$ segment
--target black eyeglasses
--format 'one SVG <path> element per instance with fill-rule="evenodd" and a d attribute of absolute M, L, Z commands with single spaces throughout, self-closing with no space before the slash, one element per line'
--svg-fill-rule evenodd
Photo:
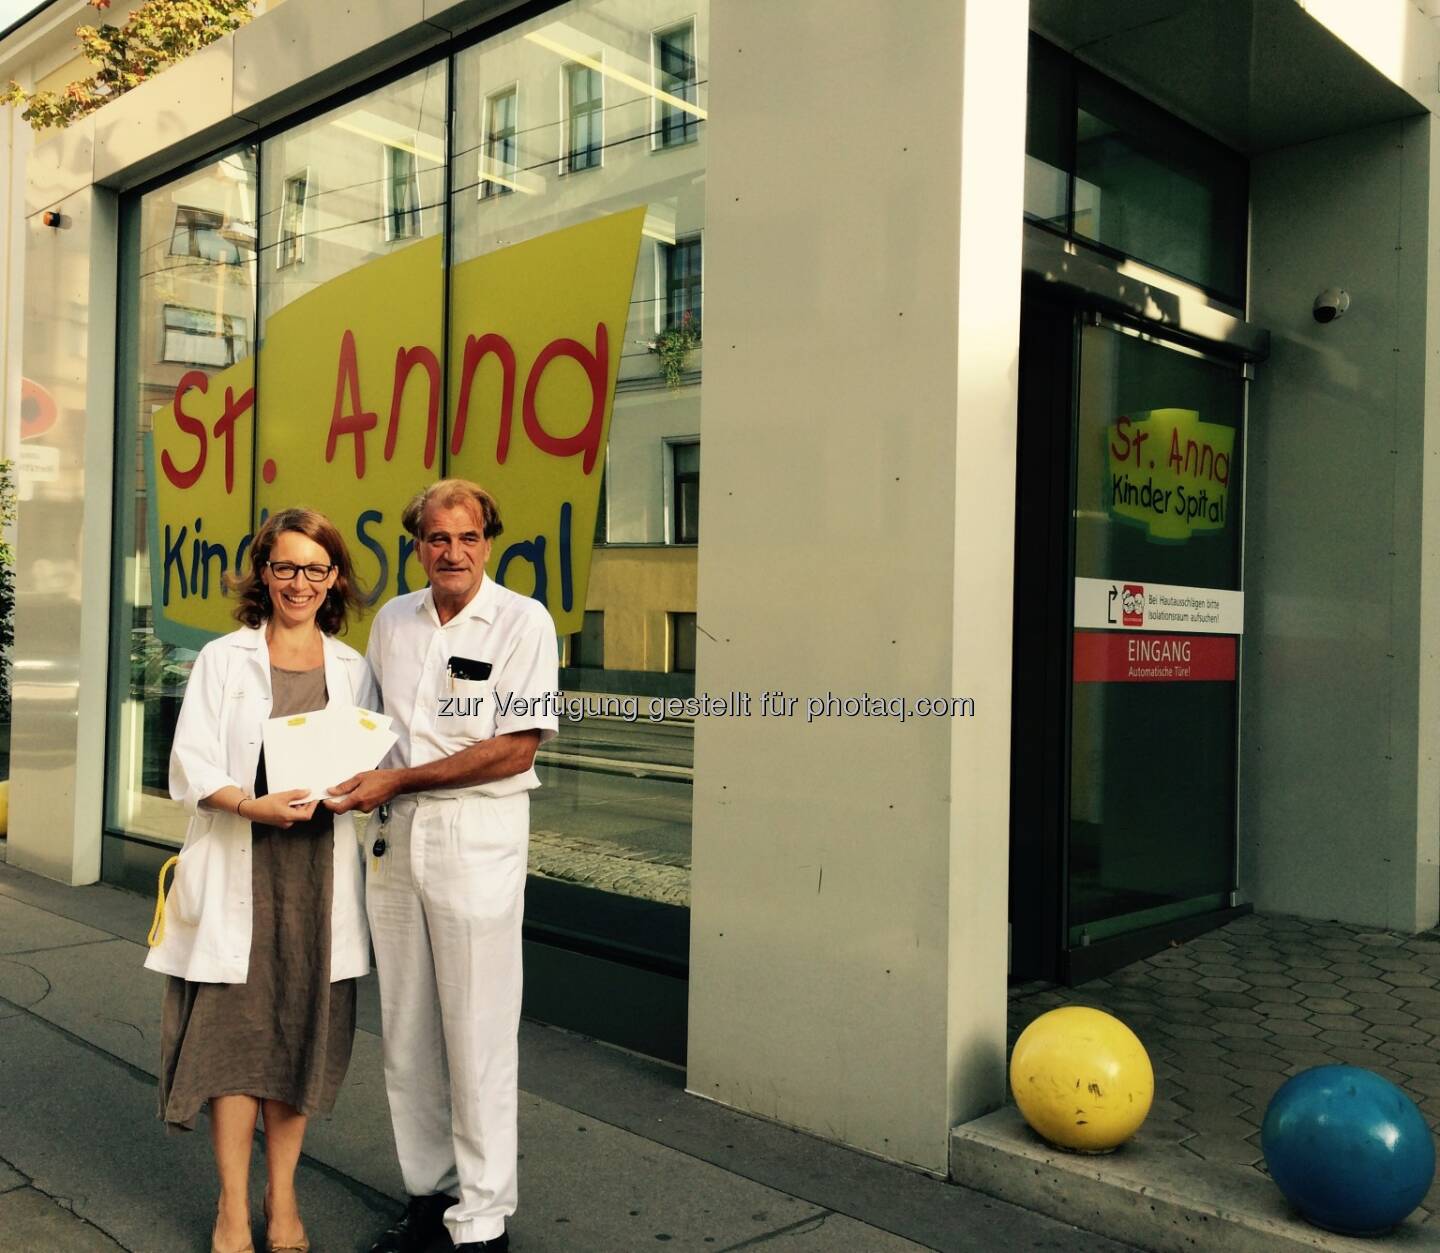
<path fill-rule="evenodd" d="M 278 580 L 287 581 L 293 579 L 298 571 L 303 571 L 305 578 L 312 583 L 323 582 L 335 566 L 331 564 L 311 564 L 301 565 L 290 562 L 268 561 L 264 563 Z"/>

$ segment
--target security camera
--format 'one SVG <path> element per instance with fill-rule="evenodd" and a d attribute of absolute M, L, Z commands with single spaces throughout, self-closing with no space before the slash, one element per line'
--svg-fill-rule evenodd
<path fill-rule="evenodd" d="M 1350 307 L 1350 296 L 1344 289 L 1333 287 L 1324 290 L 1316 298 L 1313 305 L 1313 316 L 1317 322 L 1323 324 L 1331 322 L 1342 316 Z"/>

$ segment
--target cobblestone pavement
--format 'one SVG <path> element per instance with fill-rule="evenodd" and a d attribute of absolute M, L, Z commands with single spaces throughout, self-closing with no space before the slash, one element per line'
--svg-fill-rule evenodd
<path fill-rule="evenodd" d="M 576 836 L 535 829 L 530 836 L 529 867 L 531 873 L 641 899 L 689 907 L 691 873 L 688 855 L 641 850 L 624 844 L 588 836 Z"/>
<path fill-rule="evenodd" d="M 1075 989 L 1032 983 L 1011 988 L 1008 1044 L 1039 1014 L 1064 1004 L 1090 1005 L 1114 1014 L 1134 1030 L 1148 1050 L 1156 1073 L 1156 1098 L 1145 1127 L 1162 1151 L 1188 1155 L 1238 1169 L 1265 1173 L 1259 1130 L 1269 1100 L 1288 1077 L 1314 1066 L 1342 1063 L 1366 1067 L 1395 1082 L 1415 1100 L 1435 1131 L 1440 1125 L 1440 930 L 1413 936 L 1279 916 L 1252 915 Z M 1434 1184 L 1423 1207 L 1427 1229 L 1440 1229 L 1440 1183 Z"/>

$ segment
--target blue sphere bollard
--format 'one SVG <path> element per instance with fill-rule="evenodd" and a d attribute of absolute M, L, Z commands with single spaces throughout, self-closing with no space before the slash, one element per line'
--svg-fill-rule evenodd
<path fill-rule="evenodd" d="M 1291 1078 L 1271 1099 L 1262 1125 L 1262 1148 L 1271 1177 L 1292 1206 L 1315 1225 L 1346 1235 L 1372 1235 L 1386 1231 L 1403 1221 L 1423 1200 L 1435 1175 L 1435 1147 L 1428 1124 L 1412 1100 L 1391 1081 L 1360 1067 L 1334 1065 L 1311 1068 Z"/>

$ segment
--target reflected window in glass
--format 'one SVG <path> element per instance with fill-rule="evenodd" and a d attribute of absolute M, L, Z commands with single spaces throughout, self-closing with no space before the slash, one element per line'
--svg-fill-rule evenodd
<path fill-rule="evenodd" d="M 665 292 L 664 329 L 673 329 L 685 322 L 687 313 L 691 328 L 698 337 L 701 325 L 703 272 L 701 238 L 697 236 L 667 246 L 662 245 L 665 264 Z"/>
<path fill-rule="evenodd" d="M 222 212 L 191 206 L 181 205 L 176 208 L 169 255 L 197 258 L 222 264 L 238 264 L 241 255 L 239 246 L 222 234 L 227 220 Z"/>
<path fill-rule="evenodd" d="M 698 520 L 700 465 L 700 446 L 698 441 L 670 444 L 672 463 L 673 541 L 678 544 L 698 544 Z"/>
<path fill-rule="evenodd" d="M 513 87 L 489 97 L 486 103 L 486 112 L 483 174 L 487 175 L 480 184 L 481 198 L 510 193 L 514 187 L 514 178 L 517 168 L 517 137 L 518 89 Z"/>
<path fill-rule="evenodd" d="M 696 629 L 697 617 L 695 613 L 686 612 L 670 613 L 672 644 L 672 669 L 677 672 L 694 674 L 696 669 Z"/>
<path fill-rule="evenodd" d="M 244 353 L 248 332 L 248 322 L 246 318 L 179 306 L 167 305 L 163 309 L 164 326 L 162 360 L 166 362 L 222 367 L 232 364 Z"/>
<path fill-rule="evenodd" d="M 276 268 L 280 269 L 304 261 L 306 232 L 305 214 L 309 183 L 309 171 L 287 177 L 283 188 L 279 230 L 276 248 Z"/>
<path fill-rule="evenodd" d="M 608 506 L 606 481 L 608 464 L 608 453 L 600 468 L 600 480 L 594 534 L 594 543 L 599 545 L 606 543 L 608 532 Z"/>
<path fill-rule="evenodd" d="M 387 240 L 412 238 L 421 234 L 420 189 L 416 153 L 408 148 L 386 145 L 385 154 L 387 175 L 386 184 L 387 197 L 385 222 Z"/>
<path fill-rule="evenodd" d="M 570 637 L 570 655 L 569 664 L 573 667 L 603 669 L 605 653 L 604 644 L 604 612 L 587 610 L 584 615 L 582 630 Z"/>
<path fill-rule="evenodd" d="M 665 148 L 688 144 L 697 138 L 699 127 L 699 116 L 696 107 L 698 78 L 695 54 L 695 28 L 693 20 L 655 35 L 654 58 L 657 75 L 657 86 L 662 95 L 658 101 L 657 133 L 658 147 Z"/>
<path fill-rule="evenodd" d="M 603 95 L 601 74 L 589 66 L 576 64 L 566 67 L 568 118 L 568 148 L 566 166 L 571 172 L 596 168 L 601 165 L 603 146 Z"/>

